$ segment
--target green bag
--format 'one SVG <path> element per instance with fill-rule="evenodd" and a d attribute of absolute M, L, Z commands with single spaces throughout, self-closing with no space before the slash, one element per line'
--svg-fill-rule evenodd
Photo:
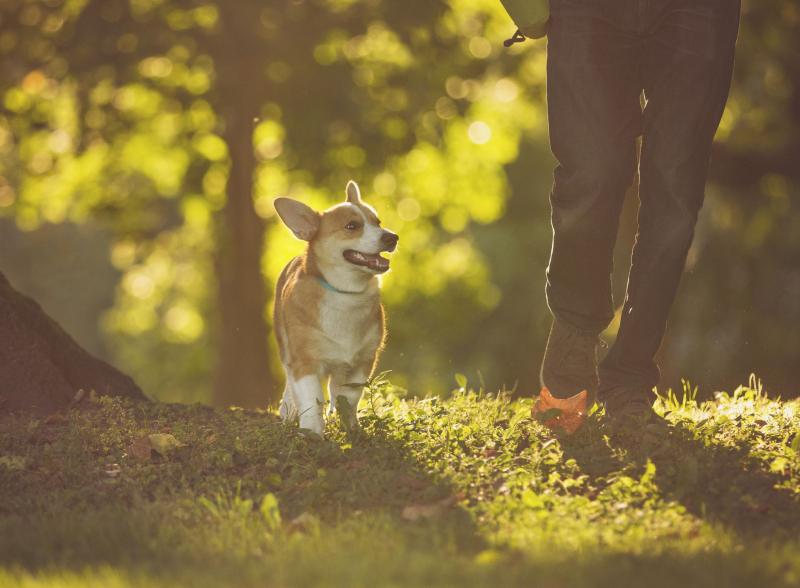
<path fill-rule="evenodd" d="M 500 0 L 509 15 L 517 26 L 520 32 L 524 37 L 536 39 L 543 37 L 547 34 L 547 25 L 550 14 L 549 0 Z"/>

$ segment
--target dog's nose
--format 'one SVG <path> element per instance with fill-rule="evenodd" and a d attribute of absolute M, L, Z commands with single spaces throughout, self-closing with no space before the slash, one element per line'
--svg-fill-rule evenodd
<path fill-rule="evenodd" d="M 388 231 L 384 231 L 381 237 L 381 241 L 384 245 L 389 251 L 393 251 L 396 247 L 399 240 L 399 236 L 392 232 Z"/>

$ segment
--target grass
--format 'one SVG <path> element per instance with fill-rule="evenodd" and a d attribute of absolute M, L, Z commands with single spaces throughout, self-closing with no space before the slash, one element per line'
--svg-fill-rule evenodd
<path fill-rule="evenodd" d="M 70 411 L 39 420 L 20 415 L 0 417 L 0 586 L 44 587 L 221 586 L 794 586 L 800 583 L 800 402 L 771 401 L 754 384 L 699 404 L 690 390 L 657 399 L 659 418 L 645 426 L 616 426 L 596 413 L 587 427 L 570 439 L 557 440 L 530 418 L 531 400 L 459 390 L 446 399 L 402 400 L 386 390 L 373 389 L 361 409 L 363 431 L 349 434 L 330 422 L 327 441 L 308 439 L 280 423 L 273 413 L 161 404 L 139 405 L 106 398 L 88 399 Z"/>

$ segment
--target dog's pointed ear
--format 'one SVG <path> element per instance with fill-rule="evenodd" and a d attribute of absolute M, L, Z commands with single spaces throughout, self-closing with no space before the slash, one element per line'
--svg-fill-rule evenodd
<path fill-rule="evenodd" d="M 309 241 L 315 236 L 319 228 L 321 219 L 321 215 L 305 204 L 296 200 L 285 197 L 275 198 L 274 205 L 280 217 L 286 225 L 294 234 L 298 238 L 302 240 Z"/>
<path fill-rule="evenodd" d="M 361 202 L 360 190 L 358 185 L 355 181 L 351 180 L 347 183 L 346 190 L 346 201 L 353 204 L 357 204 Z"/>

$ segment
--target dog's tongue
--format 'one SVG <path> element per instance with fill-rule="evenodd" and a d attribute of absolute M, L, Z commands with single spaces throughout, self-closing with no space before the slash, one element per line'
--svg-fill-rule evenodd
<path fill-rule="evenodd" d="M 389 260 L 380 256 L 379 254 L 367 254 L 353 250 L 349 250 L 344 253 L 346 259 L 352 263 L 359 265 L 365 266 L 375 271 L 383 272 L 389 269 Z"/>
<path fill-rule="evenodd" d="M 389 260 L 384 258 L 379 255 L 372 256 L 368 256 L 368 267 L 376 271 L 384 271 L 388 269 L 389 265 Z"/>

